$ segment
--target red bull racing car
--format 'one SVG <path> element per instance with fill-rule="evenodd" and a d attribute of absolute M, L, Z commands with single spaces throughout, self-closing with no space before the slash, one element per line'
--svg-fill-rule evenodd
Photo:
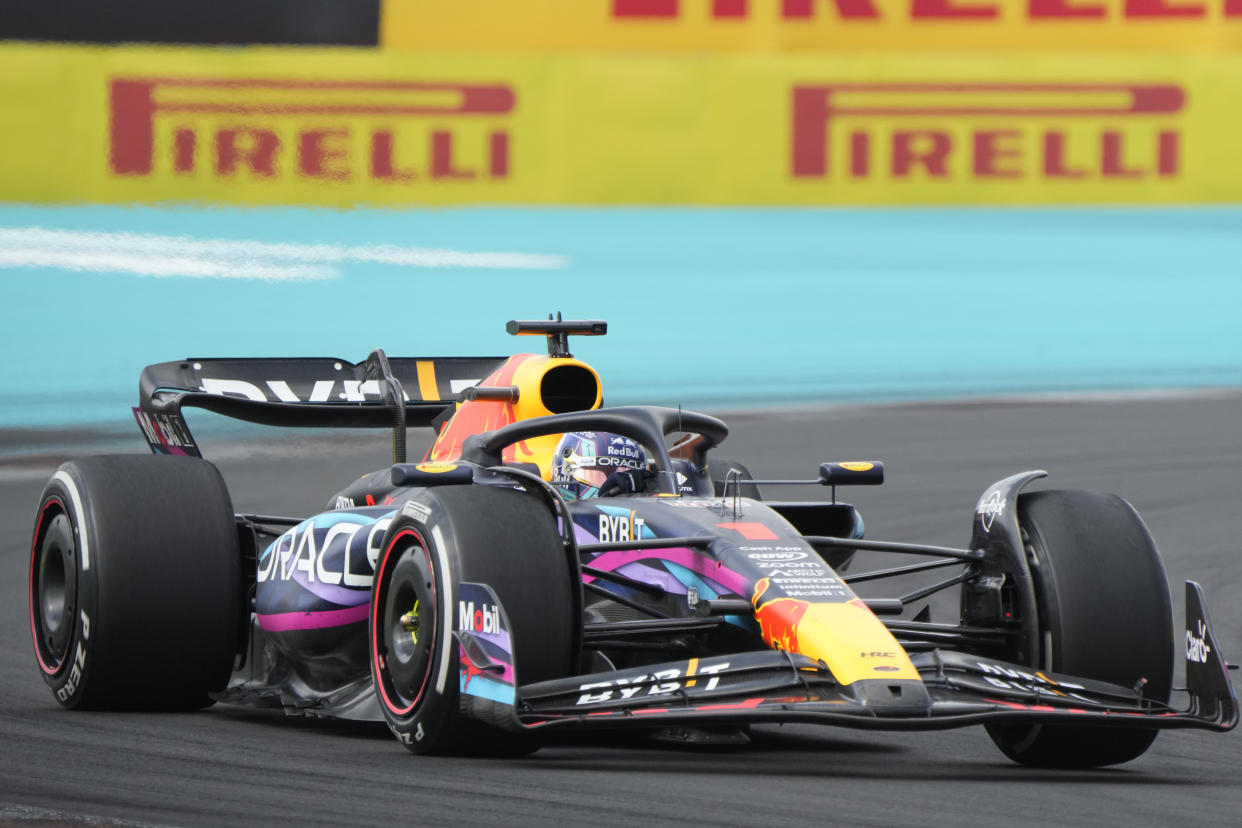
<path fill-rule="evenodd" d="M 136 418 L 155 456 L 100 456 L 68 461 L 48 481 L 37 514 L 30 557 L 30 622 L 39 669 L 58 702 L 67 708 L 197 708 L 216 701 L 274 707 L 305 715 L 384 720 L 402 743 L 417 753 L 518 754 L 535 749 L 550 731 L 620 728 L 712 734 L 763 722 L 819 723 L 857 728 L 923 730 L 983 725 L 1006 756 L 1028 766 L 1089 767 L 1125 762 L 1141 755 L 1163 728 L 1233 729 L 1239 719 L 1236 697 L 1198 585 L 1187 582 L 1185 628 L 1175 630 L 1165 570 L 1141 517 L 1119 497 L 1087 491 L 1023 491 L 1042 471 L 1019 473 L 988 486 L 975 505 L 969 545 L 951 548 L 865 539 L 860 514 L 835 496 L 839 487 L 882 483 L 880 461 L 822 462 L 811 481 L 754 481 L 743 466 L 712 456 L 729 432 L 722 421 L 700 413 L 655 407 L 603 408 L 599 375 L 568 351 L 568 336 L 605 333 L 604 322 L 509 322 L 509 333 L 546 336 L 549 353 L 501 358 L 389 358 L 380 350 L 358 365 L 338 359 L 202 359 L 152 365 L 143 371 Z M 350 484 L 321 508 L 293 517 L 236 513 L 219 471 L 203 459 L 181 413 L 188 406 L 273 426 L 392 427 L 394 463 Z M 855 585 L 918 576 L 926 585 L 884 598 L 859 598 Z M 434 428 L 434 443 L 419 463 L 406 460 L 405 436 L 410 426 Z M 961 592 L 953 620 L 932 621 L 927 600 L 948 589 Z M 800 482 L 824 494 L 816 501 L 760 498 Z M 1184 660 L 1186 687 L 1174 704 L 1174 658 Z M 865 568 L 857 560 L 902 555 L 902 564 Z"/>

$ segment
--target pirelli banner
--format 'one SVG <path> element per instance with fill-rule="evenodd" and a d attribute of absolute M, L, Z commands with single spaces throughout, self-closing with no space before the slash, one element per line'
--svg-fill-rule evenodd
<path fill-rule="evenodd" d="M 1216 51 L 1242 49 L 1242 0 L 520 0 L 384 0 L 381 17 L 380 44 L 393 49 L 467 49 L 547 51 L 641 51 L 696 52 L 711 51 L 832 53 L 867 51 L 1009 52 Z"/>
<path fill-rule="evenodd" d="M 548 204 L 1079 204 L 1242 201 L 1242 165 L 1236 162 L 1242 114 L 1242 56 L 1115 55 L 1110 57 L 918 56 L 650 56 L 387 54 L 334 50 L 134 48 L 8 46 L 0 48 L 7 128 L 0 133 L 0 199 L 9 201 L 143 203 L 178 201 L 239 204 L 371 205 Z"/>

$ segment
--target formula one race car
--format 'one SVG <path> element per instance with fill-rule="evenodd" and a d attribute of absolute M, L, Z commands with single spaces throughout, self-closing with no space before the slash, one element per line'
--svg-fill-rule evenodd
<path fill-rule="evenodd" d="M 1044 472 L 1023 472 L 990 485 L 975 504 L 970 544 L 961 549 L 865 540 L 857 510 L 836 498 L 836 487 L 882 483 L 884 468 L 876 461 L 822 463 L 815 480 L 829 496 L 818 502 L 760 500 L 760 492 L 792 481 L 755 481 L 743 466 L 708 456 L 728 435 L 724 422 L 704 414 L 657 407 L 602 408 L 598 373 L 568 352 L 568 336 L 605 333 L 603 321 L 509 322 L 509 333 L 547 336 L 549 354 L 498 358 L 389 359 L 379 350 L 359 365 L 336 359 L 202 359 L 152 365 L 143 371 L 136 419 L 156 456 L 100 456 L 67 462 L 48 481 L 35 521 L 30 572 L 30 620 L 39 668 L 59 703 L 68 708 L 198 708 L 215 701 L 276 707 L 299 714 L 385 721 L 403 744 L 418 753 L 521 754 L 553 730 L 627 728 L 710 734 L 762 722 L 824 723 L 858 728 L 924 730 L 982 724 L 1007 757 L 1029 766 L 1090 767 L 1134 760 L 1164 728 L 1232 729 L 1238 721 L 1237 700 L 1198 585 L 1186 583 L 1186 629 L 1175 634 L 1164 568 L 1142 519 L 1119 497 L 1086 491 L 1022 491 Z M 354 482 L 307 518 L 235 514 L 221 474 L 201 456 L 180 412 L 187 405 L 273 426 L 392 427 L 394 463 Z M 947 577 L 890 599 L 859 598 L 852 584 L 947 569 Z M 933 623 L 922 601 L 950 587 L 962 591 L 957 623 Z M 850 569 L 858 552 L 923 556 L 923 561 L 861 572 Z M 410 425 L 435 428 L 435 440 L 422 462 L 406 462 L 405 434 Z M 1171 706 L 1174 651 L 1185 654 L 1186 705 Z"/>

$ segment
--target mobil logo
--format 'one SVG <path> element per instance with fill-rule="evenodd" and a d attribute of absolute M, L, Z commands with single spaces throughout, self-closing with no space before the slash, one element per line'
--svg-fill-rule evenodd
<path fill-rule="evenodd" d="M 499 607 L 495 604 L 461 600 L 459 604 L 459 617 L 458 628 L 464 631 L 482 634 L 498 634 L 502 632 L 502 627 Z"/>

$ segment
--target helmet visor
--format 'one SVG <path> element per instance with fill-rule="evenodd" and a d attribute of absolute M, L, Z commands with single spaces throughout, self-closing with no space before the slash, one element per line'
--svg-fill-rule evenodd
<path fill-rule="evenodd" d="M 573 476 L 578 481 L 589 486 L 597 488 L 601 487 L 608 477 L 608 472 L 597 468 L 580 468 L 576 469 Z"/>

